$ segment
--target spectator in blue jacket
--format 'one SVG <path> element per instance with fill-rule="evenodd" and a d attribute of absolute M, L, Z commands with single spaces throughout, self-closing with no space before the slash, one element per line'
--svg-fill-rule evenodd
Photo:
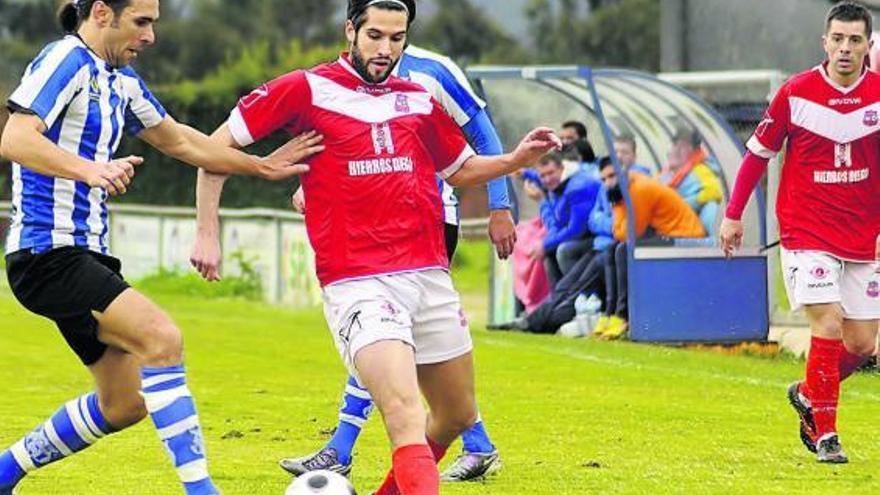
<path fill-rule="evenodd" d="M 563 179 L 564 166 L 560 155 L 554 153 L 546 156 L 540 161 L 537 168 L 542 184 L 546 190 L 546 194 L 534 187 L 530 196 L 540 201 L 540 212 L 547 234 L 542 245 L 537 246 L 531 253 L 533 259 L 543 259 L 550 283 L 554 285 L 582 256 L 593 250 L 593 237 L 590 233 L 589 218 L 602 183 L 582 171 L 575 172 L 567 178 Z"/>

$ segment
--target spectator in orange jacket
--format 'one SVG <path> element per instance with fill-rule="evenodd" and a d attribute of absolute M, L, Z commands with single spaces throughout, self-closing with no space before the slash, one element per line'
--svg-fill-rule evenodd
<path fill-rule="evenodd" d="M 671 188 L 663 185 L 654 179 L 631 171 L 628 175 L 628 189 L 635 216 L 635 231 L 638 239 L 654 244 L 671 244 L 673 238 L 699 238 L 707 235 L 699 218 L 687 203 Z M 628 329 L 627 270 L 627 253 L 626 249 L 627 231 L 627 214 L 620 183 L 610 160 L 603 160 L 600 165 L 600 173 L 613 210 L 613 235 L 618 242 L 609 248 L 605 268 L 606 301 L 604 314 L 593 333 L 597 338 L 614 339 L 622 337 Z"/>

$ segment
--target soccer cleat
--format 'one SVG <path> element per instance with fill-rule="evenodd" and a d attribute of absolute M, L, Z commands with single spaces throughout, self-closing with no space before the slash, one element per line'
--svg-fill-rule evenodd
<path fill-rule="evenodd" d="M 624 319 L 616 315 L 610 316 L 604 331 L 597 337 L 603 340 L 615 340 L 624 338 L 628 329 L 628 322 Z"/>
<path fill-rule="evenodd" d="M 816 441 L 815 424 L 809 399 L 805 395 L 800 392 L 800 382 L 794 382 L 788 387 L 787 394 L 789 402 L 797 413 L 800 419 L 800 423 L 799 427 L 800 433 L 800 438 L 805 447 L 812 453 L 816 453 Z"/>
<path fill-rule="evenodd" d="M 280 461 L 280 467 L 294 476 L 299 476 L 311 471 L 322 470 L 327 470 L 348 477 L 352 469 L 352 463 L 345 464 L 341 464 L 338 459 L 338 454 L 336 450 L 332 448 L 325 448 L 313 454 L 298 458 L 287 458 Z"/>
<path fill-rule="evenodd" d="M 816 444 L 816 449 L 817 461 L 823 463 L 832 463 L 839 464 L 848 463 L 848 458 L 840 445 L 837 433 L 830 433 L 823 436 Z"/>
<path fill-rule="evenodd" d="M 601 336 L 605 331 L 607 329 L 610 318 L 608 315 L 602 314 L 598 319 L 595 326 L 592 331 L 592 334 L 596 336 Z"/>
<path fill-rule="evenodd" d="M 502 466 L 502 462 L 499 453 L 496 451 L 489 453 L 472 453 L 464 451 L 453 462 L 440 476 L 441 481 L 454 482 L 472 481 L 481 479 L 500 470 Z"/>

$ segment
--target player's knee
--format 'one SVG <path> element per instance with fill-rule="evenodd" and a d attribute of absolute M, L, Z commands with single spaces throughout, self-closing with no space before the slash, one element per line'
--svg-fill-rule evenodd
<path fill-rule="evenodd" d="M 114 430 L 121 430 L 137 424 L 147 416 L 147 410 L 142 397 L 138 394 L 133 394 L 124 398 L 112 398 L 100 400 L 100 406 L 103 414 L 108 423 L 112 426 Z"/>
<path fill-rule="evenodd" d="M 816 317 L 815 321 L 813 325 L 815 329 L 819 331 L 821 335 L 827 338 L 840 338 L 843 324 L 843 316 L 841 311 L 833 309 L 829 309 Z"/>
<path fill-rule="evenodd" d="M 172 366 L 182 362 L 183 348 L 182 336 L 178 328 L 169 319 L 165 318 L 156 321 L 145 333 L 151 337 L 145 347 L 143 359 L 145 364 L 149 366 Z"/>

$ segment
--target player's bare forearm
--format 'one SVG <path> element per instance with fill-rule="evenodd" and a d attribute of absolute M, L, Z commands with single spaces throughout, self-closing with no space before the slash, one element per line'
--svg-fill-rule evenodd
<path fill-rule="evenodd" d="M 529 164 L 521 164 L 516 162 L 512 154 L 503 154 L 505 155 L 487 156 L 483 156 L 475 155 L 466 160 L 459 170 L 451 176 L 447 178 L 447 182 L 454 187 L 466 187 L 484 184 L 495 178 L 507 175 Z"/>
<path fill-rule="evenodd" d="M 45 126 L 39 117 L 27 114 L 13 113 L 9 118 L 0 140 L 0 155 L 9 160 L 20 164 L 40 174 L 86 182 L 86 177 L 82 174 L 93 163 L 84 159 L 57 146 L 44 136 Z"/>
<path fill-rule="evenodd" d="M 225 182 L 228 177 L 227 175 L 211 173 L 201 169 L 198 174 L 196 190 L 197 222 L 198 236 L 215 237 L 219 236 L 219 210 L 220 200 Z"/>

